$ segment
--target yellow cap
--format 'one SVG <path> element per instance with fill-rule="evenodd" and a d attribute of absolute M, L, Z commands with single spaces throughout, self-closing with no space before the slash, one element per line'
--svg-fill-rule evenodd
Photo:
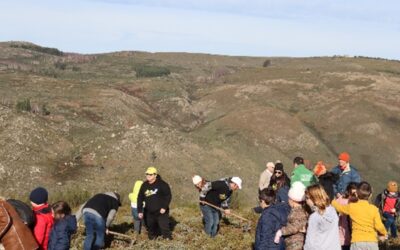
<path fill-rule="evenodd" d="M 148 174 L 157 174 L 157 169 L 154 167 L 149 167 L 146 171 L 145 173 Z"/>

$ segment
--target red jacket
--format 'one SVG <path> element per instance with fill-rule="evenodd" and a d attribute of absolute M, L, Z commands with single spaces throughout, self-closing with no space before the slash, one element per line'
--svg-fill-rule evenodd
<path fill-rule="evenodd" d="M 34 229 L 34 234 L 35 238 L 37 241 L 41 250 L 47 250 L 48 248 L 48 243 L 50 235 L 50 234 L 54 221 L 52 214 L 51 209 L 47 203 L 37 207 L 34 207 L 33 210 L 35 214 L 36 222 Z"/>

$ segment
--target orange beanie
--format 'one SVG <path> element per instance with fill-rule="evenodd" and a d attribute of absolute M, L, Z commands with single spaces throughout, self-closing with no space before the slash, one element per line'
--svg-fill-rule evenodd
<path fill-rule="evenodd" d="M 322 161 L 319 161 L 314 168 L 314 170 L 313 170 L 315 175 L 318 176 L 322 175 L 326 173 L 326 168 Z"/>
<path fill-rule="evenodd" d="M 347 152 L 343 152 L 340 154 L 339 155 L 338 159 L 341 160 L 346 161 L 344 162 L 349 162 L 350 160 L 350 156 Z"/>

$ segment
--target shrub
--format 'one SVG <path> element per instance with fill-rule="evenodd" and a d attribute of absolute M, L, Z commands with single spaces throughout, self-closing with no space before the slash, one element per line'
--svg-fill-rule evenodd
<path fill-rule="evenodd" d="M 62 56 L 64 53 L 61 51 L 55 48 L 43 47 L 37 45 L 31 44 L 12 44 L 11 47 L 16 48 L 21 48 L 26 49 L 43 53 L 58 56 Z"/>
<path fill-rule="evenodd" d="M 62 70 L 65 70 L 67 66 L 67 64 L 63 62 L 59 61 L 58 61 L 54 63 L 55 68 Z"/>
<path fill-rule="evenodd" d="M 27 99 L 21 100 L 17 102 L 16 107 L 17 111 L 20 112 L 27 111 L 25 112 L 30 112 L 31 110 L 31 105 L 30 100 L 28 97 Z"/>
<path fill-rule="evenodd" d="M 44 116 L 50 115 L 50 111 L 48 109 L 46 104 L 43 104 L 42 107 L 41 111 Z"/>
<path fill-rule="evenodd" d="M 271 65 L 271 61 L 272 60 L 268 59 L 264 61 L 263 66 L 263 67 L 267 67 Z"/>
<path fill-rule="evenodd" d="M 140 65 L 142 66 L 137 66 L 135 69 L 136 73 L 136 77 L 140 78 L 143 77 L 158 77 L 168 75 L 171 73 L 169 69 L 164 67 L 156 66 Z"/>

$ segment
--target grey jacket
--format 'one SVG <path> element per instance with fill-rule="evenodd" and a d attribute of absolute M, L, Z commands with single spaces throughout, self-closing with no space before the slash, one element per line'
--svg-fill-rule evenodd
<path fill-rule="evenodd" d="M 320 249 L 329 250 L 340 250 L 341 248 L 339 236 L 338 220 L 338 216 L 335 209 L 331 206 L 327 207 L 322 215 L 317 211 L 311 214 L 308 221 L 308 225 L 305 243 L 304 250 L 322 250 Z"/>

